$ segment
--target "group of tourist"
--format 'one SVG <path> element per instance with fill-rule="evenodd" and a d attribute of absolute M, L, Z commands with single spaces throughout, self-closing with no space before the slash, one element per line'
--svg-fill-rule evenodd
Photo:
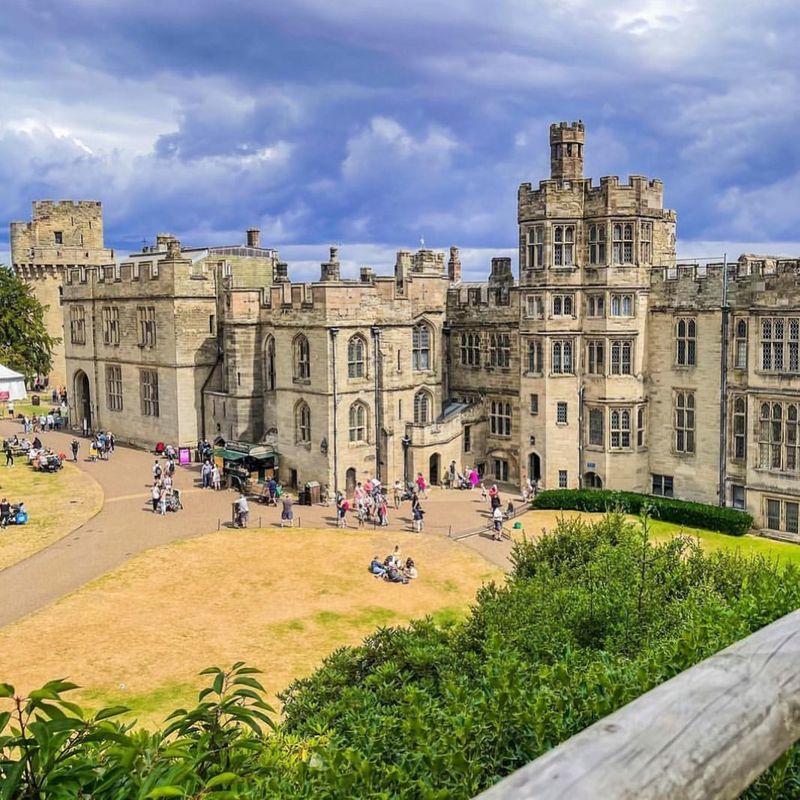
<path fill-rule="evenodd" d="M 475 469 L 468 465 L 464 467 L 463 471 L 458 470 L 455 460 L 452 460 L 449 466 L 443 477 L 443 487 L 447 489 L 474 490 L 480 483 L 480 475 L 477 469 Z"/>
<path fill-rule="evenodd" d="M 175 458 L 168 458 L 162 467 L 160 460 L 156 458 L 151 469 L 153 481 L 150 493 L 153 513 L 165 515 L 167 511 L 177 511 L 183 508 L 180 493 L 174 486 Z"/>
<path fill-rule="evenodd" d="M 6 460 L 6 467 L 13 467 L 17 455 L 25 457 L 28 463 L 34 470 L 46 472 L 54 472 L 61 468 L 65 458 L 64 454 L 60 454 L 44 446 L 39 437 L 35 436 L 32 442 L 25 437 L 21 439 L 15 434 L 3 440 L 3 450 Z"/>
<path fill-rule="evenodd" d="M 211 488 L 215 490 L 220 490 L 221 486 L 221 480 L 222 476 L 218 465 L 211 458 L 204 458 L 201 468 L 201 484 L 202 488 Z M 169 463 L 175 463 L 173 461 Z"/>
<path fill-rule="evenodd" d="M 93 462 L 100 460 L 108 460 L 115 449 L 115 436 L 109 431 L 107 432 L 100 432 L 92 437 L 89 446 L 89 460 Z M 77 439 L 73 439 L 71 443 L 71 449 L 73 457 L 73 461 L 77 461 L 80 444 Z"/>
<path fill-rule="evenodd" d="M 400 546 L 396 545 L 393 552 L 381 560 L 377 554 L 373 557 L 368 570 L 377 578 L 390 582 L 407 584 L 419 576 L 413 559 L 409 557 L 403 563 L 400 553 Z"/>

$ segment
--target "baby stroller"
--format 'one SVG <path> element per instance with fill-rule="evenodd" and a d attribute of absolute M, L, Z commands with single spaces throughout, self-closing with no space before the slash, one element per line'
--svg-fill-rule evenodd
<path fill-rule="evenodd" d="M 404 490 L 401 496 L 401 500 L 410 500 L 415 493 L 415 486 L 411 481 L 406 482 Z"/>
<path fill-rule="evenodd" d="M 181 501 L 181 491 L 174 488 L 167 501 L 167 510 L 175 512 L 184 509 Z"/>

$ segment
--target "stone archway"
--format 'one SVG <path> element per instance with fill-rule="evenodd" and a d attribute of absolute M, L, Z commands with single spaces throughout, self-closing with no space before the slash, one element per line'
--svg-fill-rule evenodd
<path fill-rule="evenodd" d="M 82 428 L 84 432 L 88 432 L 92 430 L 91 396 L 90 383 L 87 375 L 83 370 L 79 370 L 74 374 L 73 383 L 73 388 L 74 406 L 76 417 L 74 422 L 74 426 Z"/>
<path fill-rule="evenodd" d="M 355 467 L 351 467 L 347 469 L 345 479 L 345 492 L 348 497 L 353 496 L 356 486 L 356 481 L 357 473 Z"/>
<path fill-rule="evenodd" d="M 530 452 L 528 460 L 528 474 L 529 478 L 533 484 L 540 480 L 542 476 L 541 469 L 541 459 L 538 453 L 534 452 Z"/>
<path fill-rule="evenodd" d="M 440 457 L 439 453 L 435 453 L 430 456 L 429 463 L 429 483 L 432 485 L 439 485 L 441 480 L 441 470 Z"/>
<path fill-rule="evenodd" d="M 583 483 L 584 487 L 601 489 L 603 485 L 602 477 L 593 471 L 589 471 L 584 474 Z"/>

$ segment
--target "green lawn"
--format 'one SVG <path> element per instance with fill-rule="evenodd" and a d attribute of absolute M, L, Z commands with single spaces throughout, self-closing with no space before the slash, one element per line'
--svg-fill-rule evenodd
<path fill-rule="evenodd" d="M 677 524 L 656 520 L 650 520 L 651 532 L 655 540 L 664 540 L 680 534 L 696 537 L 705 550 L 720 550 L 739 551 L 744 555 L 758 555 L 768 558 L 773 558 L 785 563 L 793 563 L 800 564 L 800 545 L 786 542 L 777 541 L 766 538 L 748 535 L 737 537 L 706 530 L 681 526 Z"/>

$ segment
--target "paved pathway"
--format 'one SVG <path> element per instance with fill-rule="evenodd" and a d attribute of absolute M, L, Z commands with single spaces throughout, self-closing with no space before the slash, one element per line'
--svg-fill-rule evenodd
<path fill-rule="evenodd" d="M 227 491 L 215 492 L 199 488 L 199 469 L 195 465 L 177 468 L 175 486 L 183 491 L 184 511 L 163 516 L 152 513 L 149 498 L 153 454 L 119 446 L 108 461 L 89 462 L 84 459 L 88 452 L 88 440 L 81 438 L 78 466 L 97 480 L 105 494 L 103 507 L 97 515 L 65 537 L 23 561 L 0 572 L 0 628 L 49 604 L 113 569 L 138 553 L 155 546 L 204 534 L 230 524 L 231 504 L 237 495 Z M 451 492 L 435 489 L 429 501 L 422 501 L 426 512 L 425 533 L 441 535 L 477 527 L 487 520 L 487 510 L 476 492 Z M 303 527 L 335 529 L 334 507 L 295 506 L 296 522 Z M 510 545 L 474 535 L 462 543 L 500 566 L 507 567 Z M 270 527 L 279 525 L 280 510 L 251 502 L 250 527 Z M 399 511 L 390 510 L 390 530 L 411 532 L 410 505 L 405 502 Z M 72 435 L 52 432 L 39 435 L 43 442 L 57 451 L 68 452 Z M 0 437 L 21 432 L 17 422 L 1 421 Z"/>

